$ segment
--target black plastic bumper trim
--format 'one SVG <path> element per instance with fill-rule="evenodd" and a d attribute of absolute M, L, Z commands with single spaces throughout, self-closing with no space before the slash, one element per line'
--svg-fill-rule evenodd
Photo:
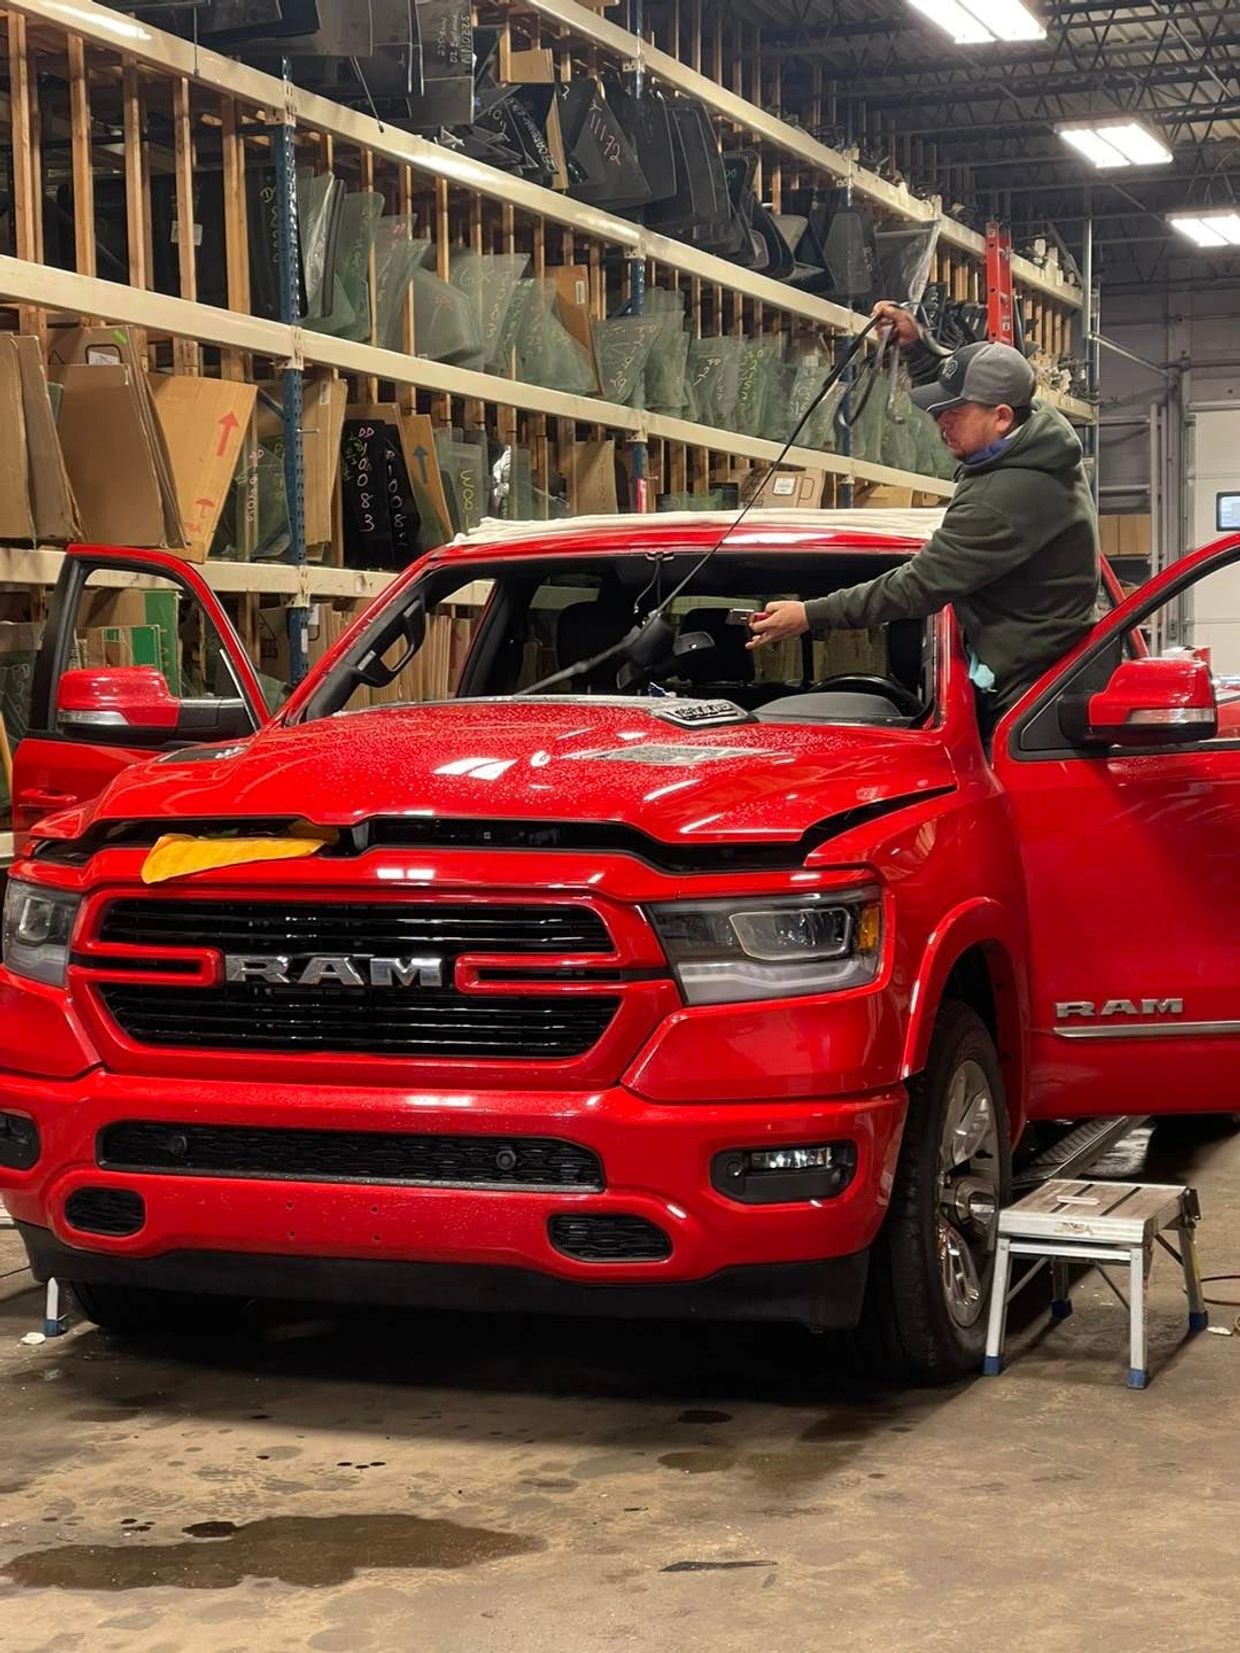
<path fill-rule="evenodd" d="M 568 1281 L 532 1270 L 495 1266 L 410 1263 L 388 1260 L 292 1257 L 206 1251 L 179 1251 L 141 1260 L 64 1246 L 46 1229 L 18 1223 L 35 1279 L 108 1283 L 230 1296 L 397 1305 L 473 1311 L 639 1318 L 696 1319 L 727 1322 L 795 1322 L 814 1330 L 845 1328 L 858 1322 L 866 1281 L 868 1251 L 817 1261 L 731 1267 L 699 1281 L 614 1285 Z"/>

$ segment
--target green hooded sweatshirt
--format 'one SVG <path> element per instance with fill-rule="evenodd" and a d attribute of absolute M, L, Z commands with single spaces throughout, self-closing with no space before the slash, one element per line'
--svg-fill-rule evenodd
<path fill-rule="evenodd" d="M 1099 581 L 1099 551 L 1096 513 L 1082 461 L 1083 447 L 1068 422 L 1053 408 L 1036 403 L 1033 412 L 996 453 L 956 470 L 956 489 L 941 525 L 922 550 L 900 567 L 868 582 L 805 603 L 811 632 L 874 627 L 896 619 L 925 617 L 952 603 L 974 656 L 994 674 L 994 707 L 1005 711 L 1048 668 L 1079 641 L 1095 622 Z"/>

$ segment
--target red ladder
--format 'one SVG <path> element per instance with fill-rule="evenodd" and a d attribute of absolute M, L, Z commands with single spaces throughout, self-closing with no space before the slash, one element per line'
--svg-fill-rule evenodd
<path fill-rule="evenodd" d="M 985 260 L 987 320 L 987 341 L 1016 346 L 1012 270 L 1012 242 L 1010 230 L 991 220 L 986 227 Z"/>

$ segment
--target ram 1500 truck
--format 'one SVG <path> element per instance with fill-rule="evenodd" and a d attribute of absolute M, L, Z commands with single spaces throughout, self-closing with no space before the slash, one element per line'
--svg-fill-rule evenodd
<path fill-rule="evenodd" d="M 0 1183 L 38 1277 L 71 1281 L 88 1316 L 115 1329 L 163 1323 L 231 1296 L 315 1296 L 504 1309 L 796 1320 L 814 1328 L 856 1326 L 912 1378 L 941 1381 L 975 1367 L 982 1347 L 997 1209 L 1007 1195 L 1012 1145 L 1031 1119 L 1233 1109 L 1240 1018 L 1240 695 L 1205 649 L 1156 650 L 1208 580 L 1235 589 L 1240 535 L 1184 559 L 1125 601 L 1107 572 L 1096 630 L 1007 713 L 984 752 L 961 640 L 951 614 L 748 652 L 745 610 L 848 586 L 916 554 L 926 527 L 854 513 L 754 513 L 709 558 L 727 519 L 668 516 L 490 528 L 423 557 L 385 591 L 278 709 L 268 710 L 260 680 L 201 570 L 163 553 L 73 547 L 52 603 L 13 779 L 19 851 L 8 882 L 0 979 Z M 168 833 L 200 841 L 201 870 L 146 883 L 152 846 Z"/>

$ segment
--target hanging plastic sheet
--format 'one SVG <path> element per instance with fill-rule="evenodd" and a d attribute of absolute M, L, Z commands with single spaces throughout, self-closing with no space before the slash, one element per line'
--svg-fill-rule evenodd
<path fill-rule="evenodd" d="M 885 419 L 881 439 L 881 463 L 901 470 L 917 472 L 920 446 L 918 432 L 912 416 L 916 410 L 910 396 L 908 372 L 903 366 L 898 366 L 894 375 L 887 378 L 887 393 L 885 399 Z"/>
<path fill-rule="evenodd" d="M 600 395 L 606 400 L 623 405 L 632 405 L 647 359 L 665 329 L 661 316 L 620 316 L 593 324 L 593 337 L 600 384 Z"/>
<path fill-rule="evenodd" d="M 370 258 L 384 205 L 382 194 L 372 191 L 350 191 L 345 194 L 340 211 L 334 268 L 324 274 L 326 308 L 323 316 L 306 320 L 309 329 L 355 341 L 369 341 L 371 334 Z"/>
<path fill-rule="evenodd" d="M 479 368 L 484 365 L 479 312 L 470 295 L 430 270 L 415 266 L 412 273 L 415 308 L 415 347 L 418 355 L 468 368 Z"/>
<path fill-rule="evenodd" d="M 741 357 L 736 420 L 736 429 L 740 434 L 762 436 L 771 407 L 778 402 L 782 385 L 782 335 L 767 335 L 747 340 Z"/>
<path fill-rule="evenodd" d="M 532 279 L 519 283 L 510 312 L 512 348 L 515 354 L 517 379 L 552 389 L 583 395 L 592 393 L 596 386 L 595 368 L 589 352 L 569 332 L 555 314 L 555 291 L 553 283 Z M 508 332 L 507 328 L 501 332 L 501 350 L 507 344 Z"/>
<path fill-rule="evenodd" d="M 868 356 L 857 374 L 848 394 L 842 415 L 851 431 L 851 448 L 853 457 L 872 463 L 882 463 L 883 434 L 887 418 L 887 380 L 878 356 Z"/>
<path fill-rule="evenodd" d="M 741 358 L 745 347 L 744 338 L 732 336 L 718 336 L 691 340 L 688 354 L 688 386 L 691 417 L 704 424 L 727 430 L 733 429 L 739 395 Z"/>
<path fill-rule="evenodd" d="M 784 393 L 783 405 L 776 403 L 768 420 L 765 434 L 773 440 L 786 441 L 818 395 L 831 364 L 825 353 L 816 348 L 801 349 L 785 367 L 782 382 Z M 838 447 L 837 414 L 847 387 L 841 382 L 836 384 L 815 410 L 798 436 L 796 445 L 825 451 L 835 451 Z"/>
<path fill-rule="evenodd" d="M 683 416 L 688 400 L 686 377 L 690 337 L 684 323 L 685 294 L 652 286 L 646 292 L 644 313 L 661 321 L 660 334 L 645 363 L 643 391 L 644 406 L 651 411 L 674 416 Z"/>
<path fill-rule="evenodd" d="M 412 284 L 414 270 L 422 265 L 432 244 L 428 239 L 416 237 L 413 233 L 414 219 L 410 216 L 393 215 L 382 218 L 376 228 L 375 243 L 375 301 L 377 342 L 383 348 L 400 351 L 404 346 L 403 323 L 406 297 Z"/>
<path fill-rule="evenodd" d="M 936 219 L 929 224 L 910 229 L 880 230 L 875 237 L 879 271 L 878 282 L 882 295 L 900 304 L 915 308 L 924 301 L 940 233 L 940 221 Z"/>
<path fill-rule="evenodd" d="M 530 260 L 526 254 L 478 253 L 468 249 L 453 249 L 450 270 L 450 283 L 468 298 L 474 310 L 482 365 L 492 360 L 505 333 L 507 318 L 519 285 L 526 273 Z"/>
<path fill-rule="evenodd" d="M 329 279 L 334 271 L 340 214 L 346 187 L 330 173 L 299 169 L 297 175 L 298 232 L 301 250 L 306 302 L 305 317 L 307 321 L 324 316 L 331 307 L 332 296 Z"/>

